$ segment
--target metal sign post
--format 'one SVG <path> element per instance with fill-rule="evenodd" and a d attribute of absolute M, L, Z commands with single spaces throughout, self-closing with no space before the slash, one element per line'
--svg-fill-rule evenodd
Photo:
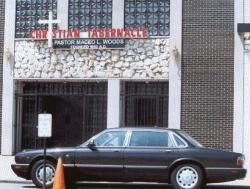
<path fill-rule="evenodd" d="M 43 189 L 46 189 L 46 139 L 52 136 L 52 115 L 50 114 L 39 114 L 38 117 L 38 137 L 39 137 L 43 138 L 44 156 L 44 168 L 43 177 L 44 175 L 43 182 Z"/>
<path fill-rule="evenodd" d="M 39 114 L 38 123 L 38 137 L 39 137 L 43 138 L 44 148 L 44 171 L 43 188 L 46 189 L 46 138 L 51 137 L 52 133 L 52 115 L 50 114 Z M 48 32 L 47 36 L 48 40 L 48 47 L 51 48 L 53 47 L 53 25 L 56 24 L 60 23 L 60 21 L 58 20 L 53 20 L 53 12 L 51 11 L 49 11 L 49 19 L 47 20 L 39 20 L 38 23 L 48 25 Z"/>
<path fill-rule="evenodd" d="M 44 150 L 44 168 L 43 177 L 44 175 L 43 182 L 43 189 L 46 189 L 46 137 L 43 138 Z"/>

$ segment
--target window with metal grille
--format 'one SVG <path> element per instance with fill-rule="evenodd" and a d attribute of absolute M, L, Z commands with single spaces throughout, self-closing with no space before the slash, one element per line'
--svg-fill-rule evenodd
<path fill-rule="evenodd" d="M 29 38 L 29 35 L 32 30 L 43 30 L 47 29 L 47 26 L 38 24 L 38 20 L 43 19 L 48 19 L 48 14 L 50 10 L 51 12 L 52 10 L 54 19 L 56 18 L 57 10 L 57 0 L 17 0 L 16 3 L 16 35 L 15 33 L 16 38 Z M 56 28 L 56 26 L 53 27 Z"/>
<path fill-rule="evenodd" d="M 69 29 L 78 28 L 82 31 L 88 31 L 89 29 L 96 28 L 112 28 L 112 0 L 69 0 Z"/>
<path fill-rule="evenodd" d="M 107 82 L 72 83 L 41 83 L 21 83 L 19 88 L 21 89 L 16 95 L 16 152 L 25 149 L 34 149 L 42 147 L 42 140 L 37 137 L 37 129 L 38 113 L 52 113 L 52 137 L 47 140 L 48 147 L 73 146 L 79 145 L 88 139 L 92 136 L 105 129 L 107 124 Z"/>
<path fill-rule="evenodd" d="M 170 22 L 170 0 L 153 0 L 155 1 L 149 0 L 125 0 L 125 28 L 133 29 L 134 28 L 148 28 L 149 30 L 149 35 L 152 36 L 168 36 L 170 32 L 169 26 Z"/>
<path fill-rule="evenodd" d="M 155 126 L 164 127 L 168 127 L 168 82 L 167 81 L 163 82 L 152 82 L 148 83 L 142 82 L 124 82 L 122 85 L 122 105 L 123 109 L 122 114 L 122 126 L 135 127 L 151 127 Z"/>

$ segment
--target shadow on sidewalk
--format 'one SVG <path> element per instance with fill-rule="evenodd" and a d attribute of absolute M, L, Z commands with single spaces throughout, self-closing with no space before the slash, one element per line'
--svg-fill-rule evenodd
<path fill-rule="evenodd" d="M 90 185 L 92 186 L 86 185 L 79 185 L 74 189 L 173 189 L 173 187 L 169 186 L 108 186 L 110 185 L 102 186 L 96 186 Z M 207 189 L 250 189 L 250 185 L 249 187 L 245 186 L 246 187 L 242 186 L 243 187 L 239 186 L 208 186 Z M 21 188 L 26 189 L 36 189 L 36 187 L 34 186 L 24 186 Z"/>
<path fill-rule="evenodd" d="M 135 185 L 137 186 L 131 185 L 97 185 L 78 184 L 77 187 L 77 189 L 173 189 L 173 187 L 169 185 L 155 186 L 157 185 Z M 207 186 L 207 189 L 250 189 L 250 186 Z"/>
<path fill-rule="evenodd" d="M 77 184 L 77 187 L 73 189 L 173 189 L 173 187 L 169 185 L 136 185 L 128 184 L 124 185 L 118 184 Z M 222 185 L 216 186 L 207 186 L 207 189 L 250 189 L 250 186 L 220 186 Z M 24 185 L 20 188 L 25 189 L 38 189 L 33 185 Z M 72 189 L 74 188 L 69 188 Z"/>

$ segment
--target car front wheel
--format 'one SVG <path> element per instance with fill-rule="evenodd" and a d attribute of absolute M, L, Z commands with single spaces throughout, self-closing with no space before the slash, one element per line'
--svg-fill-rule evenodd
<path fill-rule="evenodd" d="M 179 166 L 175 169 L 174 170 L 171 175 L 171 183 L 174 187 L 176 189 L 201 189 L 203 186 L 203 175 L 202 171 L 200 167 L 192 164 L 184 164 Z"/>
<path fill-rule="evenodd" d="M 31 173 L 31 178 L 33 182 L 37 187 L 41 188 L 43 187 L 44 173 L 44 162 L 43 160 L 39 160 L 32 166 Z M 53 185 L 55 174 L 55 163 L 54 163 L 50 161 L 46 161 L 46 185 L 47 187 L 51 187 Z"/>

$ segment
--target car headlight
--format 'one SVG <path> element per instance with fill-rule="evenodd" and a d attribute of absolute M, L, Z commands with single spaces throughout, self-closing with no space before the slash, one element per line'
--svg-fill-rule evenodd
<path fill-rule="evenodd" d="M 243 155 L 239 157 L 238 156 L 236 163 L 237 166 L 243 167 L 245 162 L 245 156 Z"/>

